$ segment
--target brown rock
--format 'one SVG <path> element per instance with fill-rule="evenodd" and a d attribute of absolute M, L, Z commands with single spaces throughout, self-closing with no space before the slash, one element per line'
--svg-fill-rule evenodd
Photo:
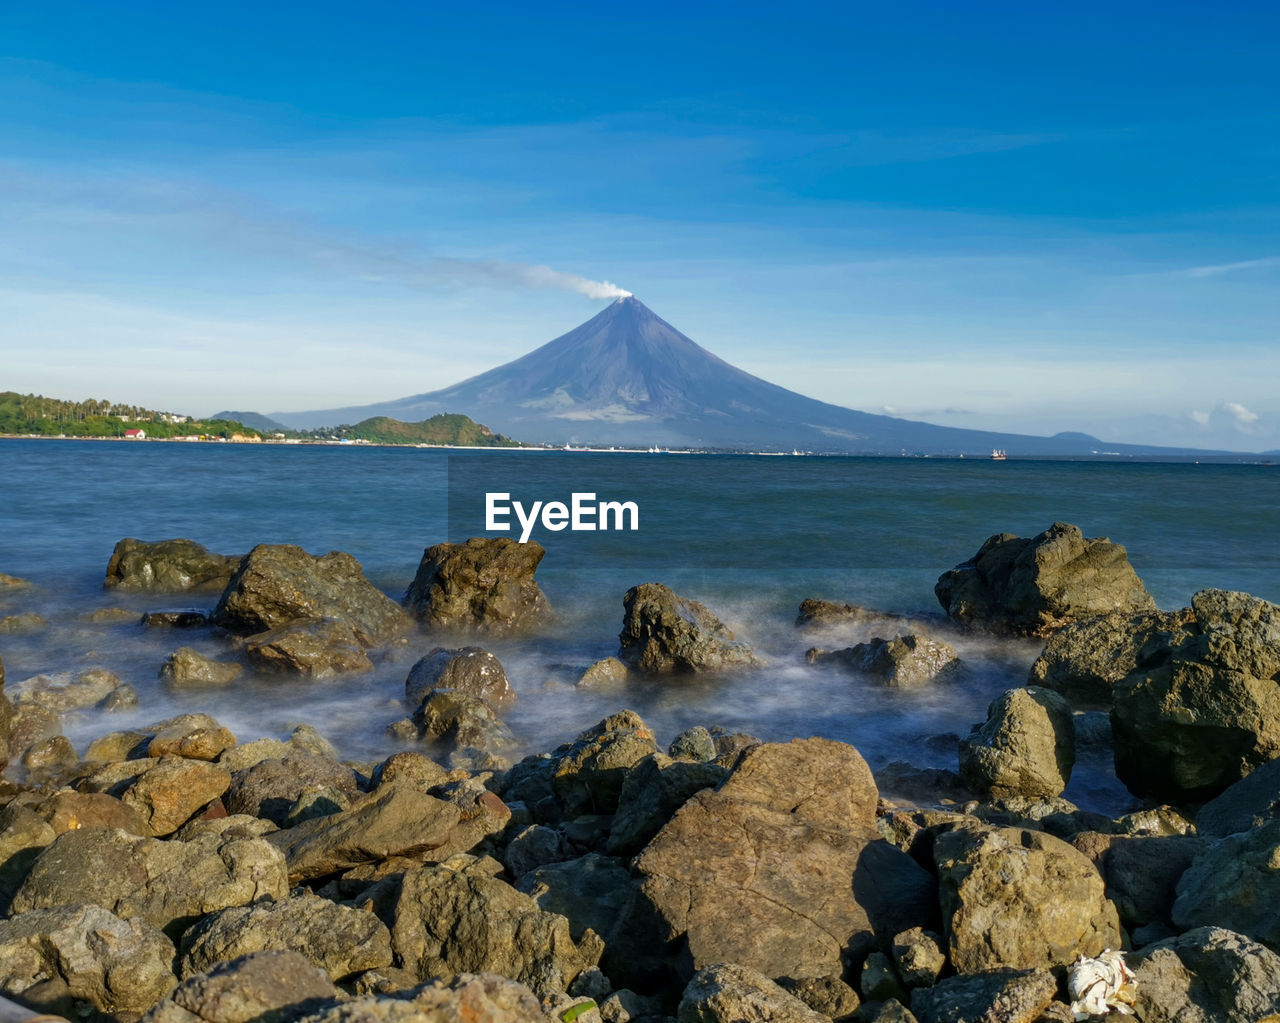
<path fill-rule="evenodd" d="M 533 576 L 546 551 L 536 542 L 521 543 L 504 538 L 472 538 L 461 544 L 443 543 L 426 548 L 414 579 L 402 601 L 405 608 L 428 628 L 495 633 L 517 633 L 539 628 L 550 620 L 550 607 Z"/>

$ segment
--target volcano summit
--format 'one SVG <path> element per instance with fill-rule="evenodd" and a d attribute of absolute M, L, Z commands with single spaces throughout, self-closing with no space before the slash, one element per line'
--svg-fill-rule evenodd
<path fill-rule="evenodd" d="M 1104 443 L 1084 434 L 1063 434 L 1050 438 L 957 429 L 857 411 L 805 397 L 734 367 L 696 344 L 633 296 L 620 297 L 587 322 L 522 357 L 447 388 L 379 404 L 322 411 L 272 414 L 272 418 L 295 428 L 339 425 L 381 415 L 412 422 L 443 412 L 460 412 L 506 435 L 533 443 L 710 448 L 892 454 L 907 452 L 987 454 L 996 447 L 1020 454 L 1086 454 Z M 1106 444 L 1109 449 L 1132 452 L 1168 450 Z"/>

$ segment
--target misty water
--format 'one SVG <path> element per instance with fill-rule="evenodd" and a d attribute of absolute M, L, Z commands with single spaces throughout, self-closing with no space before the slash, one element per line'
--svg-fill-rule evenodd
<path fill-rule="evenodd" d="M 34 610 L 49 622 L 39 633 L 0 636 L 10 689 L 33 675 L 105 666 L 138 690 L 137 710 L 67 716 L 63 730 L 81 752 L 93 737 L 191 711 L 210 712 L 245 741 L 311 723 L 351 760 L 374 761 L 399 748 L 385 729 L 410 711 L 403 703 L 404 680 L 412 663 L 439 642 L 421 633 L 380 660 L 371 674 L 308 682 L 247 674 L 228 688 L 172 691 L 156 677 L 161 663 L 181 644 L 227 658 L 230 642 L 215 630 L 149 630 L 136 623 L 88 625 L 82 616 L 97 608 L 124 607 L 134 611 L 213 607 L 213 596 L 129 594 L 103 590 L 105 566 L 118 539 L 189 537 L 220 553 L 243 553 L 257 543 L 294 543 L 317 555 L 337 548 L 356 556 L 372 583 L 399 600 L 427 545 L 483 533 L 483 492 L 497 488 L 529 499 L 564 500 L 576 489 L 638 503 L 641 529 L 633 533 L 534 533 L 548 550 L 537 577 L 557 614 L 555 625 L 535 638 L 484 642 L 501 660 L 520 699 L 506 720 L 529 752 L 548 750 L 624 706 L 640 711 L 663 745 L 692 724 L 717 725 L 776 741 L 817 734 L 855 744 L 875 769 L 895 760 L 955 769 L 954 742 L 936 737 L 966 733 L 1003 689 L 1023 684 L 1041 643 L 946 633 L 932 589 L 939 574 L 969 557 L 992 532 L 1032 535 L 1061 520 L 1126 545 L 1134 567 L 1162 609 L 1185 606 L 1201 587 L 1237 589 L 1280 601 L 1280 551 L 1274 512 L 1280 504 L 1280 469 L 1268 466 L 1173 463 L 1010 461 L 570 453 L 459 453 L 405 448 L 248 446 L 15 440 L 0 442 L 0 569 L 35 584 L 0 597 L 0 616 Z M 768 661 L 765 667 L 730 674 L 641 680 L 614 691 L 582 691 L 572 684 L 591 661 L 616 653 L 625 590 L 655 580 L 707 604 Z M 805 664 L 806 648 L 845 646 L 876 634 L 893 634 L 893 626 L 849 626 L 816 635 L 793 627 L 799 601 L 810 595 L 918 617 L 957 648 L 966 666 L 956 677 L 920 690 L 898 691 Z M 1066 796 L 1084 807 L 1118 814 L 1133 803 L 1110 772 L 1110 750 L 1086 747 Z"/>

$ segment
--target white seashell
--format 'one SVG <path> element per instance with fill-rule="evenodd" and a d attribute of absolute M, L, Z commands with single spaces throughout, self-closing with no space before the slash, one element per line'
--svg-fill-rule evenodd
<path fill-rule="evenodd" d="M 1135 976 L 1125 963 L 1123 952 L 1106 949 L 1097 958 L 1081 957 L 1071 968 L 1068 975 L 1068 994 L 1072 1001 L 1070 1007 L 1077 1021 L 1088 1019 L 1093 1016 L 1102 1016 L 1114 1011 L 1124 1015 L 1131 1015 L 1134 998 L 1133 983 Z"/>

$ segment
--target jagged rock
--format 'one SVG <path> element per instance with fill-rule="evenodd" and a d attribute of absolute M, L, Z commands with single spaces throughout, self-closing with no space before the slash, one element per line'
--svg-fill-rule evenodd
<path fill-rule="evenodd" d="M 72 710 L 91 708 L 99 704 L 122 684 L 120 677 L 100 666 L 79 673 L 63 672 L 50 675 L 38 675 L 27 679 L 12 687 L 11 693 L 17 710 L 33 705 L 60 715 Z"/>
<path fill-rule="evenodd" d="M 909 987 L 919 987 L 932 986 L 939 978 L 946 965 L 946 953 L 942 936 L 917 926 L 894 936 L 892 946 L 893 959 L 902 982 Z"/>
<path fill-rule="evenodd" d="M 97 905 L 68 905 L 28 912 L 0 922 L 0 992 L 20 999 L 41 1012 L 76 1017 L 76 1001 L 86 1002 L 101 1013 L 112 1015 L 138 1014 L 147 1010 L 174 987 L 176 980 L 171 969 L 174 953 L 172 941 L 144 919 L 124 920 Z"/>
<path fill-rule="evenodd" d="M 630 990 L 624 988 L 613 992 L 608 998 L 599 1002 L 599 1012 L 604 1023 L 626 1023 L 646 1017 L 659 1017 L 664 1016 L 658 999 L 641 996 Z"/>
<path fill-rule="evenodd" d="M 190 609 L 185 610 L 157 611 L 144 613 L 141 619 L 141 624 L 147 628 L 158 628 L 181 629 L 203 628 L 210 624 L 208 615 L 201 611 Z"/>
<path fill-rule="evenodd" d="M 1116 906 L 1122 923 L 1131 930 L 1156 922 L 1169 925 L 1169 911 L 1174 902 L 1177 882 L 1207 844 L 1197 836 L 1172 835 L 1144 836 L 1110 835 L 1086 832 L 1072 838 L 1072 845 L 1091 859 L 1099 869 L 1106 883 L 1107 895 Z"/>
<path fill-rule="evenodd" d="M 335 788 L 353 798 L 360 792 L 355 774 L 351 769 L 326 757 L 298 753 L 281 758 L 270 757 L 235 773 L 224 801 L 229 813 L 251 815 L 265 818 L 282 826 L 290 810 L 306 791 Z"/>
<path fill-rule="evenodd" d="M 155 542 L 146 542 L 127 537 L 116 544 L 106 570 L 105 588 L 132 591 L 175 591 L 199 589 L 219 589 L 227 584 L 240 562 L 239 557 L 214 554 L 196 542 L 186 539 L 174 539 Z"/>
<path fill-rule="evenodd" d="M 319 679 L 328 679 L 340 675 L 374 670 L 373 664 L 365 652 L 365 646 L 355 629 L 344 621 L 303 619 L 289 622 L 250 637 L 246 640 L 245 651 L 251 663 L 260 670 L 277 674 Z"/>
<path fill-rule="evenodd" d="M 712 965 L 701 970 L 691 978 L 684 991 L 677 1013 L 679 1023 L 829 1023 L 828 1018 L 812 1010 L 805 1003 L 759 972 L 743 965 L 726 963 Z"/>
<path fill-rule="evenodd" d="M 862 1002 L 857 993 L 837 975 L 832 976 L 800 979 L 782 978 L 777 982 L 782 988 L 799 999 L 816 1012 L 836 1023 L 851 1023 Z"/>
<path fill-rule="evenodd" d="M 673 967 L 684 975 L 719 962 L 735 962 L 774 977 L 802 978 L 840 973 L 842 954 L 868 948 L 876 933 L 886 937 L 912 926 L 927 924 L 935 910 L 934 880 L 905 854 L 879 839 L 873 827 L 850 814 L 829 814 L 827 799 L 812 800 L 810 816 L 803 793 L 769 805 L 749 799 L 760 787 L 742 784 L 740 796 L 732 793 L 732 775 L 717 792 L 698 792 L 681 808 L 632 864 L 642 879 L 642 895 L 662 924 L 662 938 L 688 950 Z M 823 779 L 814 771 L 812 788 L 820 788 Z"/>
<path fill-rule="evenodd" d="M 1208 800 L 1261 765 L 1280 755 L 1280 607 L 1247 594 L 1205 589 L 1192 597 L 1192 620 L 1180 631 L 1158 635 L 1144 646 L 1138 668 L 1115 686 L 1112 713 L 1117 774 L 1133 793 L 1177 803 Z"/>
<path fill-rule="evenodd" d="M 870 1001 L 905 1000 L 906 996 L 890 958 L 882 952 L 873 951 L 864 959 L 860 979 L 860 989 L 863 997 Z"/>
<path fill-rule="evenodd" d="M 1280 1013 L 1280 956 L 1268 948 L 1232 931 L 1215 927 L 1202 927 L 1148 946 L 1133 954 L 1128 963 L 1136 974 L 1134 985 L 1136 991 L 1135 1016 L 1144 1023 L 1264 1023 Z"/>
<path fill-rule="evenodd" d="M 811 650 L 805 655 L 809 663 L 832 664 L 872 678 L 889 688 L 917 688 L 927 684 L 959 663 L 955 650 L 947 644 L 913 634 L 907 634 L 890 640 L 878 638 L 836 651 Z"/>
<path fill-rule="evenodd" d="M 1057 522 L 1051 528 L 1029 540 L 1005 533 L 988 537 L 974 557 L 940 576 L 934 591 L 947 614 L 961 624 L 1014 635 L 1045 635 L 1070 622 L 1118 611 L 1134 613 L 1155 610 L 1155 604 L 1128 562 L 1125 548 L 1106 539 L 1085 539 L 1079 527 Z"/>
<path fill-rule="evenodd" d="M 937 803 L 947 800 L 957 803 L 962 803 L 972 799 L 975 795 L 955 771 L 936 768 L 920 768 L 902 761 L 893 761 L 875 772 L 875 779 L 882 796 L 891 799 L 898 798 L 921 804 Z"/>
<path fill-rule="evenodd" d="M 960 744 L 959 767 L 961 778 L 976 793 L 994 797 L 1021 796 L 1048 798 L 1059 796 L 1067 787 L 1075 760 L 1075 732 L 1071 710 L 1065 699 L 1053 691 L 1039 688 L 1010 689 L 990 704 L 987 721 Z"/>
<path fill-rule="evenodd" d="M 13 895 L 17 892 L 38 856 L 56 837 L 56 832 L 40 815 L 15 801 L 0 809 L 0 914 L 7 914 Z"/>
<path fill-rule="evenodd" d="M 231 781 L 231 775 L 221 768 L 203 761 L 174 756 L 165 756 L 151 762 L 151 766 L 118 793 L 121 802 L 135 810 L 145 821 L 151 835 L 159 837 L 171 834 L 205 806 L 217 799 L 226 791 Z"/>
<path fill-rule="evenodd" d="M 709 729 L 703 726 L 695 726 L 682 732 L 673 739 L 668 748 L 668 755 L 674 759 L 702 762 L 708 762 L 716 759 L 718 755 L 715 739 Z"/>
<path fill-rule="evenodd" d="M 492 705 L 482 697 L 459 691 L 441 689 L 428 692 L 411 718 L 418 737 L 430 741 L 444 743 L 453 750 L 472 749 L 498 754 L 506 753 L 517 749 L 519 744 L 512 732 L 498 717 Z"/>
<path fill-rule="evenodd" d="M 145 819 L 138 811 L 109 794 L 61 790 L 35 806 L 35 810 L 52 828 L 55 835 L 85 827 L 96 828 L 120 829 L 139 836 L 151 836 Z"/>
<path fill-rule="evenodd" d="M 12 913 L 83 903 L 99 905 L 125 919 L 144 918 L 174 939 L 197 917 L 229 906 L 246 905 L 266 895 L 281 900 L 287 893 L 286 865 L 280 853 L 261 838 L 245 838 L 235 834 L 201 836 L 188 841 L 141 838 L 122 831 L 84 828 L 62 834 L 40 854 L 11 904 Z"/>
<path fill-rule="evenodd" d="M 244 671 L 240 664 L 207 658 L 192 648 L 184 646 L 173 652 L 161 667 L 158 676 L 174 687 L 195 686 L 222 686 L 236 680 Z"/>
<path fill-rule="evenodd" d="M 634 711 L 623 711 L 606 719 L 584 732 L 572 743 L 561 746 L 555 751 L 549 780 L 551 789 L 568 818 L 585 813 L 610 813 L 616 810 L 625 775 L 640 760 L 655 753 L 657 748 L 652 732 Z"/>
<path fill-rule="evenodd" d="M 577 687 L 585 689 L 611 689 L 623 685 L 629 678 L 629 670 L 623 662 L 615 657 L 608 657 L 595 662 L 586 669 L 576 683 Z"/>
<path fill-rule="evenodd" d="M 564 860 L 568 855 L 562 833 L 557 829 L 534 823 L 520 831 L 507 845 L 503 855 L 503 861 L 508 873 L 518 884 L 525 875 L 539 867 Z"/>
<path fill-rule="evenodd" d="M 1273 820 L 1280 819 L 1280 757 L 1262 765 L 1244 778 L 1228 787 L 1222 794 L 1201 807 L 1195 818 L 1197 832 L 1203 836 L 1220 837 L 1251 829 Z"/>
<path fill-rule="evenodd" d="M 462 973 L 447 983 L 438 980 L 416 988 L 405 996 L 384 997 L 366 996 L 336 1004 L 299 1019 L 296 1023 L 470 1023 L 555 1023 L 555 1019 L 542 1011 L 538 998 L 524 984 L 490 973 Z"/>
<path fill-rule="evenodd" d="M 497 878 L 459 872 L 445 866 L 427 866 L 406 873 L 395 905 L 392 941 L 398 960 L 420 977 L 450 979 L 465 972 L 493 972 L 520 981 L 541 997 L 564 991 L 580 972 L 596 963 L 572 939 L 566 918 L 541 910 L 533 900 Z"/>
<path fill-rule="evenodd" d="M 1177 882 L 1177 898 L 1172 907 L 1172 921 L 1180 931 L 1205 926 L 1221 926 L 1263 943 L 1280 952 L 1280 915 L 1275 911 L 1280 902 L 1280 821 L 1272 821 L 1250 831 L 1222 838 L 1201 852 Z"/>
<path fill-rule="evenodd" d="M 371 777 L 374 789 L 393 781 L 405 782 L 425 792 L 445 783 L 449 780 L 449 772 L 433 759 L 421 753 L 406 751 L 391 755 L 375 767 Z"/>
<path fill-rule="evenodd" d="M 935 836 L 934 859 L 938 869 L 942 912 L 951 963 L 957 973 L 981 973 L 1002 968 L 1027 969 L 1068 965 L 1079 955 L 1095 956 L 1106 948 L 1120 948 L 1122 939 L 1116 907 L 1106 898 L 1104 880 L 1089 859 L 1066 843 L 1045 833 L 1014 828 L 992 829 L 960 828 Z"/>
<path fill-rule="evenodd" d="M 294 882 L 320 877 L 393 856 L 413 857 L 428 854 L 440 859 L 465 850 L 454 844 L 462 812 L 452 804 L 421 792 L 410 785 L 391 783 L 356 800 L 348 811 L 306 821 L 265 839 L 282 852 L 288 862 L 289 878 Z"/>
<path fill-rule="evenodd" d="M 611 946 L 620 922 L 625 919 L 634 894 L 630 873 L 625 862 L 618 858 L 591 853 L 583 857 L 544 865 L 525 875 L 518 882 L 517 889 L 530 896 L 542 910 L 565 917 L 569 922 L 571 937 L 580 942 L 588 928 L 605 939 L 607 946 Z"/>
<path fill-rule="evenodd" d="M 624 775 L 606 849 L 611 855 L 628 856 L 639 852 L 658 832 L 678 809 L 696 792 L 716 787 L 730 773 L 718 764 L 684 760 L 678 760 L 656 753 L 637 762 Z"/>
<path fill-rule="evenodd" d="M 143 1018 L 148 1023 L 284 1023 L 308 1012 L 328 1008 L 342 995 L 320 970 L 299 953 L 288 949 L 273 949 L 254 952 L 228 962 L 216 964 L 207 972 L 188 978 Z"/>
<path fill-rule="evenodd" d="M 830 626 L 840 624 L 863 624 L 882 620 L 885 616 L 862 607 L 814 598 L 807 598 L 800 603 L 795 624 L 797 628 Z"/>
<path fill-rule="evenodd" d="M 331 980 L 339 981 L 363 970 L 389 966 L 393 960 L 389 930 L 372 912 L 338 905 L 308 892 L 279 902 L 262 902 L 252 906 L 231 908 L 207 916 L 183 934 L 180 964 L 184 978 L 212 969 L 218 963 L 266 949 L 291 949 L 304 955 L 310 963 L 323 969 Z"/>
<path fill-rule="evenodd" d="M 911 1008 L 920 1023 L 979 1023 L 1035 1023 L 1054 999 L 1058 985 L 1052 973 L 1043 969 L 1027 970 L 1005 970 L 945 978 L 932 987 L 914 989 L 911 996 Z"/>
<path fill-rule="evenodd" d="M 895 999 L 889 999 L 878 1006 L 873 1014 L 864 1016 L 865 1023 L 918 1023 L 917 1017 L 900 1002 Z"/>
<path fill-rule="evenodd" d="M 40 631 L 46 628 L 48 623 L 42 615 L 34 612 L 25 612 L 17 614 L 0 617 L 0 634 L 25 635 Z"/>
<path fill-rule="evenodd" d="M 720 786 L 719 793 L 728 798 L 760 804 L 774 810 L 819 823 L 855 824 L 874 827 L 879 796 L 873 776 L 865 761 L 854 747 L 836 741 L 815 737 L 783 743 L 758 744 L 743 753 L 727 779 Z"/>
<path fill-rule="evenodd" d="M 497 657 L 482 648 L 472 646 L 458 649 L 435 648 L 413 665 L 405 684 L 406 703 L 410 706 L 417 706 L 432 689 L 446 689 L 481 698 L 487 702 L 497 711 L 505 710 L 516 702 L 516 693 L 510 686 L 505 670 Z"/>
<path fill-rule="evenodd" d="M 504 538 L 472 538 L 461 544 L 441 543 L 426 549 L 413 581 L 402 600 L 403 606 L 428 628 L 515 634 L 542 627 L 551 617 L 551 608 L 533 576 L 546 551 L 537 542 L 517 543 L 514 539 Z"/>
<path fill-rule="evenodd" d="M 646 583 L 629 590 L 624 597 L 624 616 L 618 657 L 629 666 L 646 673 L 698 672 L 741 666 L 754 666 L 761 663 L 747 644 L 736 639 L 733 633 L 703 604 L 677 595 L 664 585 L 657 583 Z"/>
<path fill-rule="evenodd" d="M 1069 624 L 1051 634 L 1042 653 L 1032 665 L 1028 684 L 1049 688 L 1061 694 L 1075 707 L 1110 708 L 1115 685 L 1138 669 L 1150 654 L 1145 652 L 1149 645 L 1157 649 L 1175 642 L 1193 619 L 1189 609 L 1174 612 L 1112 613 Z"/>
<path fill-rule="evenodd" d="M 145 748 L 148 757 L 175 756 L 214 762 L 225 750 L 234 746 L 236 742 L 234 734 L 211 716 L 204 714 L 184 714 L 157 725 Z"/>
<path fill-rule="evenodd" d="M 330 619 L 347 624 L 362 647 L 370 647 L 390 642 L 405 632 L 410 624 L 402 610 L 366 580 L 358 561 L 347 553 L 334 551 L 318 558 L 293 545 L 258 545 L 245 556 L 222 594 L 212 618 L 218 624 L 241 634 L 261 633 L 298 620 Z"/>

